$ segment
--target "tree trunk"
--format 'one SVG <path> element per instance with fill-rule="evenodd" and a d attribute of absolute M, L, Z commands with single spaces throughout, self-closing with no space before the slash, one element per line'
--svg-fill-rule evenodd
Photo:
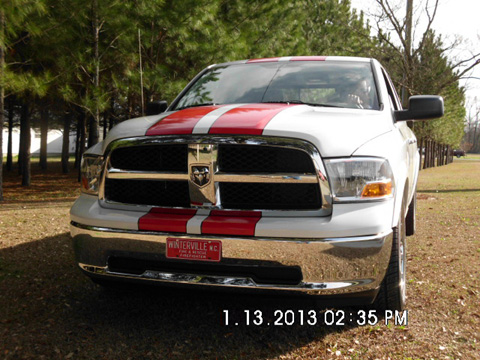
<path fill-rule="evenodd" d="M 405 58 L 404 60 L 406 69 L 404 70 L 403 79 L 403 84 L 410 84 L 409 74 L 411 73 L 412 55 L 412 29 L 413 7 L 413 0 L 407 0 L 407 4 L 405 24 L 405 52 L 404 54 Z M 404 109 L 408 108 L 408 100 L 410 95 L 407 86 L 403 85 L 401 93 L 402 99 L 402 104 Z"/>
<path fill-rule="evenodd" d="M 13 167 L 13 117 L 14 119 L 13 112 L 13 99 L 9 98 L 9 105 L 8 126 L 8 136 L 7 153 L 7 157 L 6 168 L 8 172 L 12 171 Z"/>
<path fill-rule="evenodd" d="M 419 145 L 419 172 L 422 168 L 422 160 L 423 156 L 422 152 L 423 152 L 424 141 L 423 136 L 420 140 Z"/>
<path fill-rule="evenodd" d="M 430 167 L 432 167 L 432 168 L 436 166 L 435 159 L 436 161 L 436 143 L 433 139 L 431 145 L 431 162 Z"/>
<path fill-rule="evenodd" d="M 441 159 L 441 165 L 444 166 L 445 164 L 445 145 L 442 144 L 441 147 L 441 151 L 440 155 Z"/>
<path fill-rule="evenodd" d="M 4 115 L 4 90 L 3 83 L 5 63 L 4 56 L 4 47 L 3 43 L 0 43 L 0 201 L 4 201 L 3 190 L 3 137 Z M 0 10 L 0 39 L 3 40 L 4 36 L 4 15 L 3 10 Z"/>
<path fill-rule="evenodd" d="M 436 167 L 436 161 L 437 147 L 437 143 L 434 141 L 432 141 L 432 167 Z"/>
<path fill-rule="evenodd" d="M 48 115 L 49 115 L 48 111 L 44 108 L 42 108 L 41 112 L 40 127 L 41 133 L 40 156 L 40 160 L 39 165 L 42 170 L 46 170 L 47 168 L 47 151 L 48 129 Z"/>
<path fill-rule="evenodd" d="M 99 142 L 99 133 L 98 122 L 96 121 L 94 116 L 89 116 L 88 123 L 88 137 L 87 144 L 88 148 L 92 147 L 93 146 Z"/>
<path fill-rule="evenodd" d="M 433 166 L 433 160 L 432 162 L 434 151 L 434 144 L 433 140 L 430 140 L 429 143 L 429 150 L 428 154 L 429 154 L 428 164 L 428 168 L 434 167 Z"/>
<path fill-rule="evenodd" d="M 74 166 L 75 169 L 79 169 L 80 165 L 80 161 L 81 159 L 79 158 L 80 150 L 80 128 L 81 124 L 80 118 L 81 116 L 79 112 L 76 112 L 77 116 L 76 131 L 75 153 L 75 157 Z"/>
<path fill-rule="evenodd" d="M 107 133 L 108 115 L 108 111 L 105 111 L 103 114 L 103 141 L 106 137 Z"/>
<path fill-rule="evenodd" d="M 425 151 L 424 158 L 423 169 L 427 169 L 429 166 L 429 156 L 430 140 L 426 139 L 425 142 Z"/>
<path fill-rule="evenodd" d="M 433 146 L 433 140 L 431 140 L 429 141 L 428 158 L 428 168 L 431 168 L 433 166 L 432 162 Z"/>
<path fill-rule="evenodd" d="M 433 140 L 431 141 L 430 162 L 429 167 L 431 168 L 435 166 L 435 143 Z"/>
<path fill-rule="evenodd" d="M 439 144 L 437 146 L 437 166 L 441 166 L 443 165 L 442 162 L 442 146 L 443 145 Z"/>
<path fill-rule="evenodd" d="M 432 140 L 430 140 L 429 145 L 429 155 L 428 168 L 432 168 L 434 165 L 433 166 L 434 152 L 434 141 Z"/>
<path fill-rule="evenodd" d="M 92 5 L 92 24 L 93 46 L 93 59 L 95 66 L 95 73 L 93 76 L 93 81 L 96 94 L 99 90 L 100 59 L 99 50 L 99 44 L 100 24 L 98 16 L 98 0 L 93 0 Z M 90 119 L 89 126 L 88 147 L 91 147 L 99 142 L 99 133 L 100 115 L 99 108 L 98 99 L 96 99 L 95 107 L 93 115 Z"/>
<path fill-rule="evenodd" d="M 441 159 L 441 165 L 444 166 L 445 164 L 445 146 L 443 143 L 441 146 L 441 155 L 440 153 Z"/>
<path fill-rule="evenodd" d="M 23 161 L 25 157 L 25 149 L 26 141 L 27 143 L 26 137 L 30 138 L 30 133 L 29 131 L 25 130 L 25 106 L 23 102 L 20 102 L 20 108 L 21 106 L 20 115 L 20 133 L 19 140 L 18 159 L 17 163 L 18 167 L 18 174 L 22 176 L 23 168 Z M 27 132 L 28 132 L 28 136 L 27 137 Z"/>
<path fill-rule="evenodd" d="M 473 136 L 472 147 L 473 151 L 477 151 L 476 147 L 477 139 L 476 135 L 477 131 L 478 124 L 476 122 L 475 124 Z"/>
<path fill-rule="evenodd" d="M 63 142 L 62 143 L 62 155 L 61 159 L 62 167 L 62 172 L 65 174 L 69 172 L 69 139 L 71 123 L 71 114 L 67 112 L 66 112 L 64 116 Z"/>
<path fill-rule="evenodd" d="M 438 144 L 437 147 L 438 148 L 437 153 L 437 166 L 441 166 L 443 165 L 442 162 L 442 153 L 443 155 L 442 148 L 442 144 Z"/>
<path fill-rule="evenodd" d="M 78 166 L 79 164 L 78 171 L 78 182 L 82 181 L 81 180 L 81 159 L 85 149 L 85 145 L 86 127 L 85 129 L 86 121 L 86 116 L 85 112 L 82 108 L 79 115 L 79 133 L 80 131 L 79 137 L 78 158 Z"/>
<path fill-rule="evenodd" d="M 22 106 L 21 125 L 21 130 L 24 134 L 23 145 L 23 150 L 21 164 L 22 182 L 22 186 L 31 186 L 31 158 L 30 149 L 31 137 L 30 128 L 31 130 L 30 121 L 30 115 L 28 106 L 25 102 Z"/>

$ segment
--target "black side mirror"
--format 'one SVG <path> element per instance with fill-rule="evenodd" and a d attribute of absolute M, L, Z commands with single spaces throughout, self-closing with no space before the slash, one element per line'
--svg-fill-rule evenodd
<path fill-rule="evenodd" d="M 413 96 L 409 98 L 409 105 L 407 110 L 399 110 L 394 112 L 396 121 L 415 120 L 428 119 L 433 118 L 437 118 L 443 116 L 444 112 L 444 105 L 443 98 L 439 96 L 425 95 L 418 96 Z"/>
<path fill-rule="evenodd" d="M 168 106 L 167 102 L 162 100 L 163 101 L 157 101 L 149 102 L 147 105 L 146 110 L 146 114 L 147 116 L 152 115 L 156 115 L 164 112 L 167 110 Z"/>

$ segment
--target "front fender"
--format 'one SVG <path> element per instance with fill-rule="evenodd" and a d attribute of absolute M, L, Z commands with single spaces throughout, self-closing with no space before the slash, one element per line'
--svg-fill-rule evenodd
<path fill-rule="evenodd" d="M 409 174 L 408 170 L 410 162 L 408 152 L 408 144 L 397 129 L 394 130 L 371 140 L 363 145 L 354 152 L 353 156 L 363 156 L 382 157 L 388 160 L 393 172 L 395 184 L 394 203 L 394 211 L 392 215 L 392 220 L 391 224 L 392 228 L 397 226 L 402 209 L 402 203 L 407 202 L 407 199 L 411 199 L 412 194 L 410 189 L 415 188 L 416 183 L 416 179 L 409 179 Z"/>

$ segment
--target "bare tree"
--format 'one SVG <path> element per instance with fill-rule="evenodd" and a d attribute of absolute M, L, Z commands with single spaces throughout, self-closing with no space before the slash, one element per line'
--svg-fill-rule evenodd
<path fill-rule="evenodd" d="M 465 117 L 465 110 L 464 106 L 465 96 L 464 90 L 459 84 L 459 80 L 468 75 L 479 62 L 480 53 L 471 53 L 462 57 L 452 57 L 453 52 L 459 48 L 462 40 L 458 37 L 445 41 L 444 37 L 437 35 L 432 28 L 440 6 L 440 0 L 375 0 L 375 9 L 368 14 L 373 21 L 372 27 L 377 31 L 380 51 L 377 55 L 389 69 L 395 84 L 402 89 L 402 101 L 404 107 L 408 106 L 408 96 L 425 93 L 440 94 L 444 96 L 446 105 L 445 118 L 432 122 L 411 124 L 419 140 L 419 145 L 425 149 L 425 160 L 423 164 L 423 168 L 444 164 L 450 161 L 444 161 L 449 155 L 451 146 L 458 146 L 462 136 L 461 126 Z"/>
<path fill-rule="evenodd" d="M 462 149 L 467 152 L 469 151 L 476 152 L 480 151 L 480 139 L 478 139 L 480 130 L 480 106 L 476 104 L 477 100 L 476 98 L 469 104 L 465 124 L 465 133 L 462 144 Z"/>
<path fill-rule="evenodd" d="M 398 55 L 399 66 L 403 69 L 404 76 L 399 85 L 403 88 L 410 94 L 417 94 L 415 81 L 415 74 L 416 72 L 414 58 L 419 56 L 419 54 L 424 47 L 432 31 L 432 27 L 439 8 L 439 0 L 428 0 L 417 2 L 415 5 L 413 0 L 407 0 L 407 6 L 404 10 L 405 2 L 396 0 L 375 0 L 377 9 L 369 14 L 374 20 L 374 27 L 377 31 L 379 39 L 390 46 Z M 471 53 L 468 57 L 461 59 L 449 59 L 451 68 L 454 72 L 456 76 L 450 78 L 443 83 L 439 84 L 440 89 L 446 88 L 453 83 L 464 77 L 476 66 L 480 64 L 479 53 Z M 443 52 L 447 53 L 456 48 L 461 44 L 461 39 L 457 37 L 452 41 L 443 47 Z M 423 30 L 418 41 L 416 41 L 418 29 Z M 424 22 L 423 28 L 419 25 Z"/>

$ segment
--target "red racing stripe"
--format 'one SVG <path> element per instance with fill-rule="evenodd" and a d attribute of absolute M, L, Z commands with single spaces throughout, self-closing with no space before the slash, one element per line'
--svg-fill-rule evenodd
<path fill-rule="evenodd" d="M 283 110 L 296 105 L 278 104 L 251 104 L 232 109 L 221 116 L 215 121 L 209 131 L 209 134 L 231 134 L 254 135 L 262 135 L 264 129 L 273 117 Z"/>
<path fill-rule="evenodd" d="M 156 208 L 152 208 L 150 212 L 140 218 L 138 224 L 139 230 L 152 231 L 186 233 L 187 222 L 195 215 L 197 209 L 176 209 Z"/>
<path fill-rule="evenodd" d="M 255 235 L 255 229 L 256 225 L 262 216 L 262 213 L 258 211 L 227 211 L 215 210 L 211 212 L 209 217 L 202 222 L 202 234 L 234 235 L 253 236 Z"/>
<path fill-rule="evenodd" d="M 291 58 L 290 61 L 325 61 L 327 57 L 325 56 L 297 56 Z"/>
<path fill-rule="evenodd" d="M 246 62 L 248 63 L 256 63 L 273 62 L 278 62 L 280 58 L 281 57 L 275 57 L 271 58 L 265 58 L 251 59 Z"/>
<path fill-rule="evenodd" d="M 222 106 L 217 105 L 211 106 L 203 106 L 184 109 L 169 115 L 150 127 L 146 133 L 147 136 L 166 135 L 176 135 L 191 134 L 195 126 L 200 119 L 212 111 Z"/>

